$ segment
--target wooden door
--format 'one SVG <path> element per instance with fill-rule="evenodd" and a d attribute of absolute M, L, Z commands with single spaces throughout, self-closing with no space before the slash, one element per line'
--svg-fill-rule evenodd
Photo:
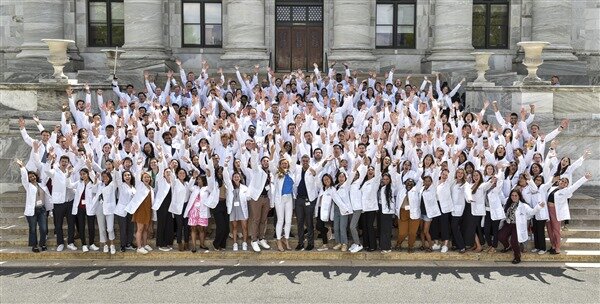
<path fill-rule="evenodd" d="M 300 26 L 292 27 L 291 34 L 292 32 L 292 45 L 291 49 L 292 59 L 291 58 L 292 66 L 292 70 L 302 69 L 302 70 L 306 69 L 307 49 L 307 31 L 306 27 Z"/>
<path fill-rule="evenodd" d="M 307 36 L 307 69 L 308 71 L 312 70 L 313 63 L 317 63 L 320 67 L 323 62 L 323 30 L 322 26 L 312 26 L 307 28 L 308 35 Z M 324 68 L 321 69 L 325 70 Z"/>
<path fill-rule="evenodd" d="M 285 27 L 281 26 L 276 28 L 276 65 L 275 70 L 291 70 L 292 48 L 292 42 L 291 27 Z"/>

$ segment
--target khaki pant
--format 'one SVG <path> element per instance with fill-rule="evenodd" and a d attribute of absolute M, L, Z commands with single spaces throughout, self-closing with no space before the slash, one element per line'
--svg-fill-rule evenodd
<path fill-rule="evenodd" d="M 265 238 L 267 219 L 268 212 L 271 210 L 270 205 L 269 198 L 260 196 L 257 200 L 250 200 L 248 204 L 249 212 L 249 234 L 252 241 L 256 241 Z"/>
<path fill-rule="evenodd" d="M 398 221 L 398 228 L 399 230 L 397 244 L 398 247 L 406 238 L 408 235 L 408 248 L 413 248 L 415 243 L 416 239 L 417 232 L 420 224 L 420 219 L 416 220 L 410 219 L 410 210 L 400 209 L 400 217 Z"/>

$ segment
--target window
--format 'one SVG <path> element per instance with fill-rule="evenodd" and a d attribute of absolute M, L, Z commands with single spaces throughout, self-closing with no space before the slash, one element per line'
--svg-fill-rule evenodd
<path fill-rule="evenodd" d="M 505 0 L 475 0 L 473 8 L 473 32 L 472 39 L 474 48 L 479 49 L 504 49 L 508 48 L 509 10 L 509 3 Z"/>
<path fill-rule="evenodd" d="M 416 36 L 415 31 L 416 7 L 415 1 L 378 1 L 376 12 L 376 46 L 380 48 L 415 48 L 415 40 Z"/>
<path fill-rule="evenodd" d="M 124 7 L 123 0 L 88 0 L 88 46 L 95 47 L 122 46 L 124 42 Z"/>
<path fill-rule="evenodd" d="M 182 14 L 183 18 L 182 35 L 183 39 L 182 44 L 185 47 L 220 47 L 222 44 L 222 20 L 221 5 L 220 1 L 216 1 L 184 0 L 182 4 Z"/>

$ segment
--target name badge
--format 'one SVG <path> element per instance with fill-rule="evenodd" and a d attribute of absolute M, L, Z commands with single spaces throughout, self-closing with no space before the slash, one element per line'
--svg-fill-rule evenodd
<path fill-rule="evenodd" d="M 84 198 L 81 202 L 82 205 L 86 205 L 86 201 Z"/>
<path fill-rule="evenodd" d="M 35 205 L 38 206 L 42 206 L 43 204 L 44 203 L 40 200 L 37 200 Z"/>
<path fill-rule="evenodd" d="M 236 202 L 238 201 L 234 202 L 234 206 L 236 207 L 240 206 L 240 202 Z"/>
<path fill-rule="evenodd" d="M 270 186 L 268 185 L 264 188 L 265 190 L 266 191 L 270 191 Z"/>
<path fill-rule="evenodd" d="M 310 206 L 311 204 L 311 202 L 307 199 L 306 198 L 305 205 L 306 206 Z"/>
<path fill-rule="evenodd" d="M 406 210 L 410 210 L 410 206 L 408 205 L 407 205 L 403 208 Z"/>

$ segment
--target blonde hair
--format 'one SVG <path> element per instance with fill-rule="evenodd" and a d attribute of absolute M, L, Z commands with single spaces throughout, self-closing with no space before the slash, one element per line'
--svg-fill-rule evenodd
<path fill-rule="evenodd" d="M 290 165 L 288 160 L 284 158 L 283 158 L 279 160 L 279 162 L 277 170 L 277 175 L 280 179 L 281 178 L 286 174 L 289 172 L 289 167 Z M 287 161 L 288 167 L 287 169 L 283 169 L 282 167 L 282 163 Z"/>

